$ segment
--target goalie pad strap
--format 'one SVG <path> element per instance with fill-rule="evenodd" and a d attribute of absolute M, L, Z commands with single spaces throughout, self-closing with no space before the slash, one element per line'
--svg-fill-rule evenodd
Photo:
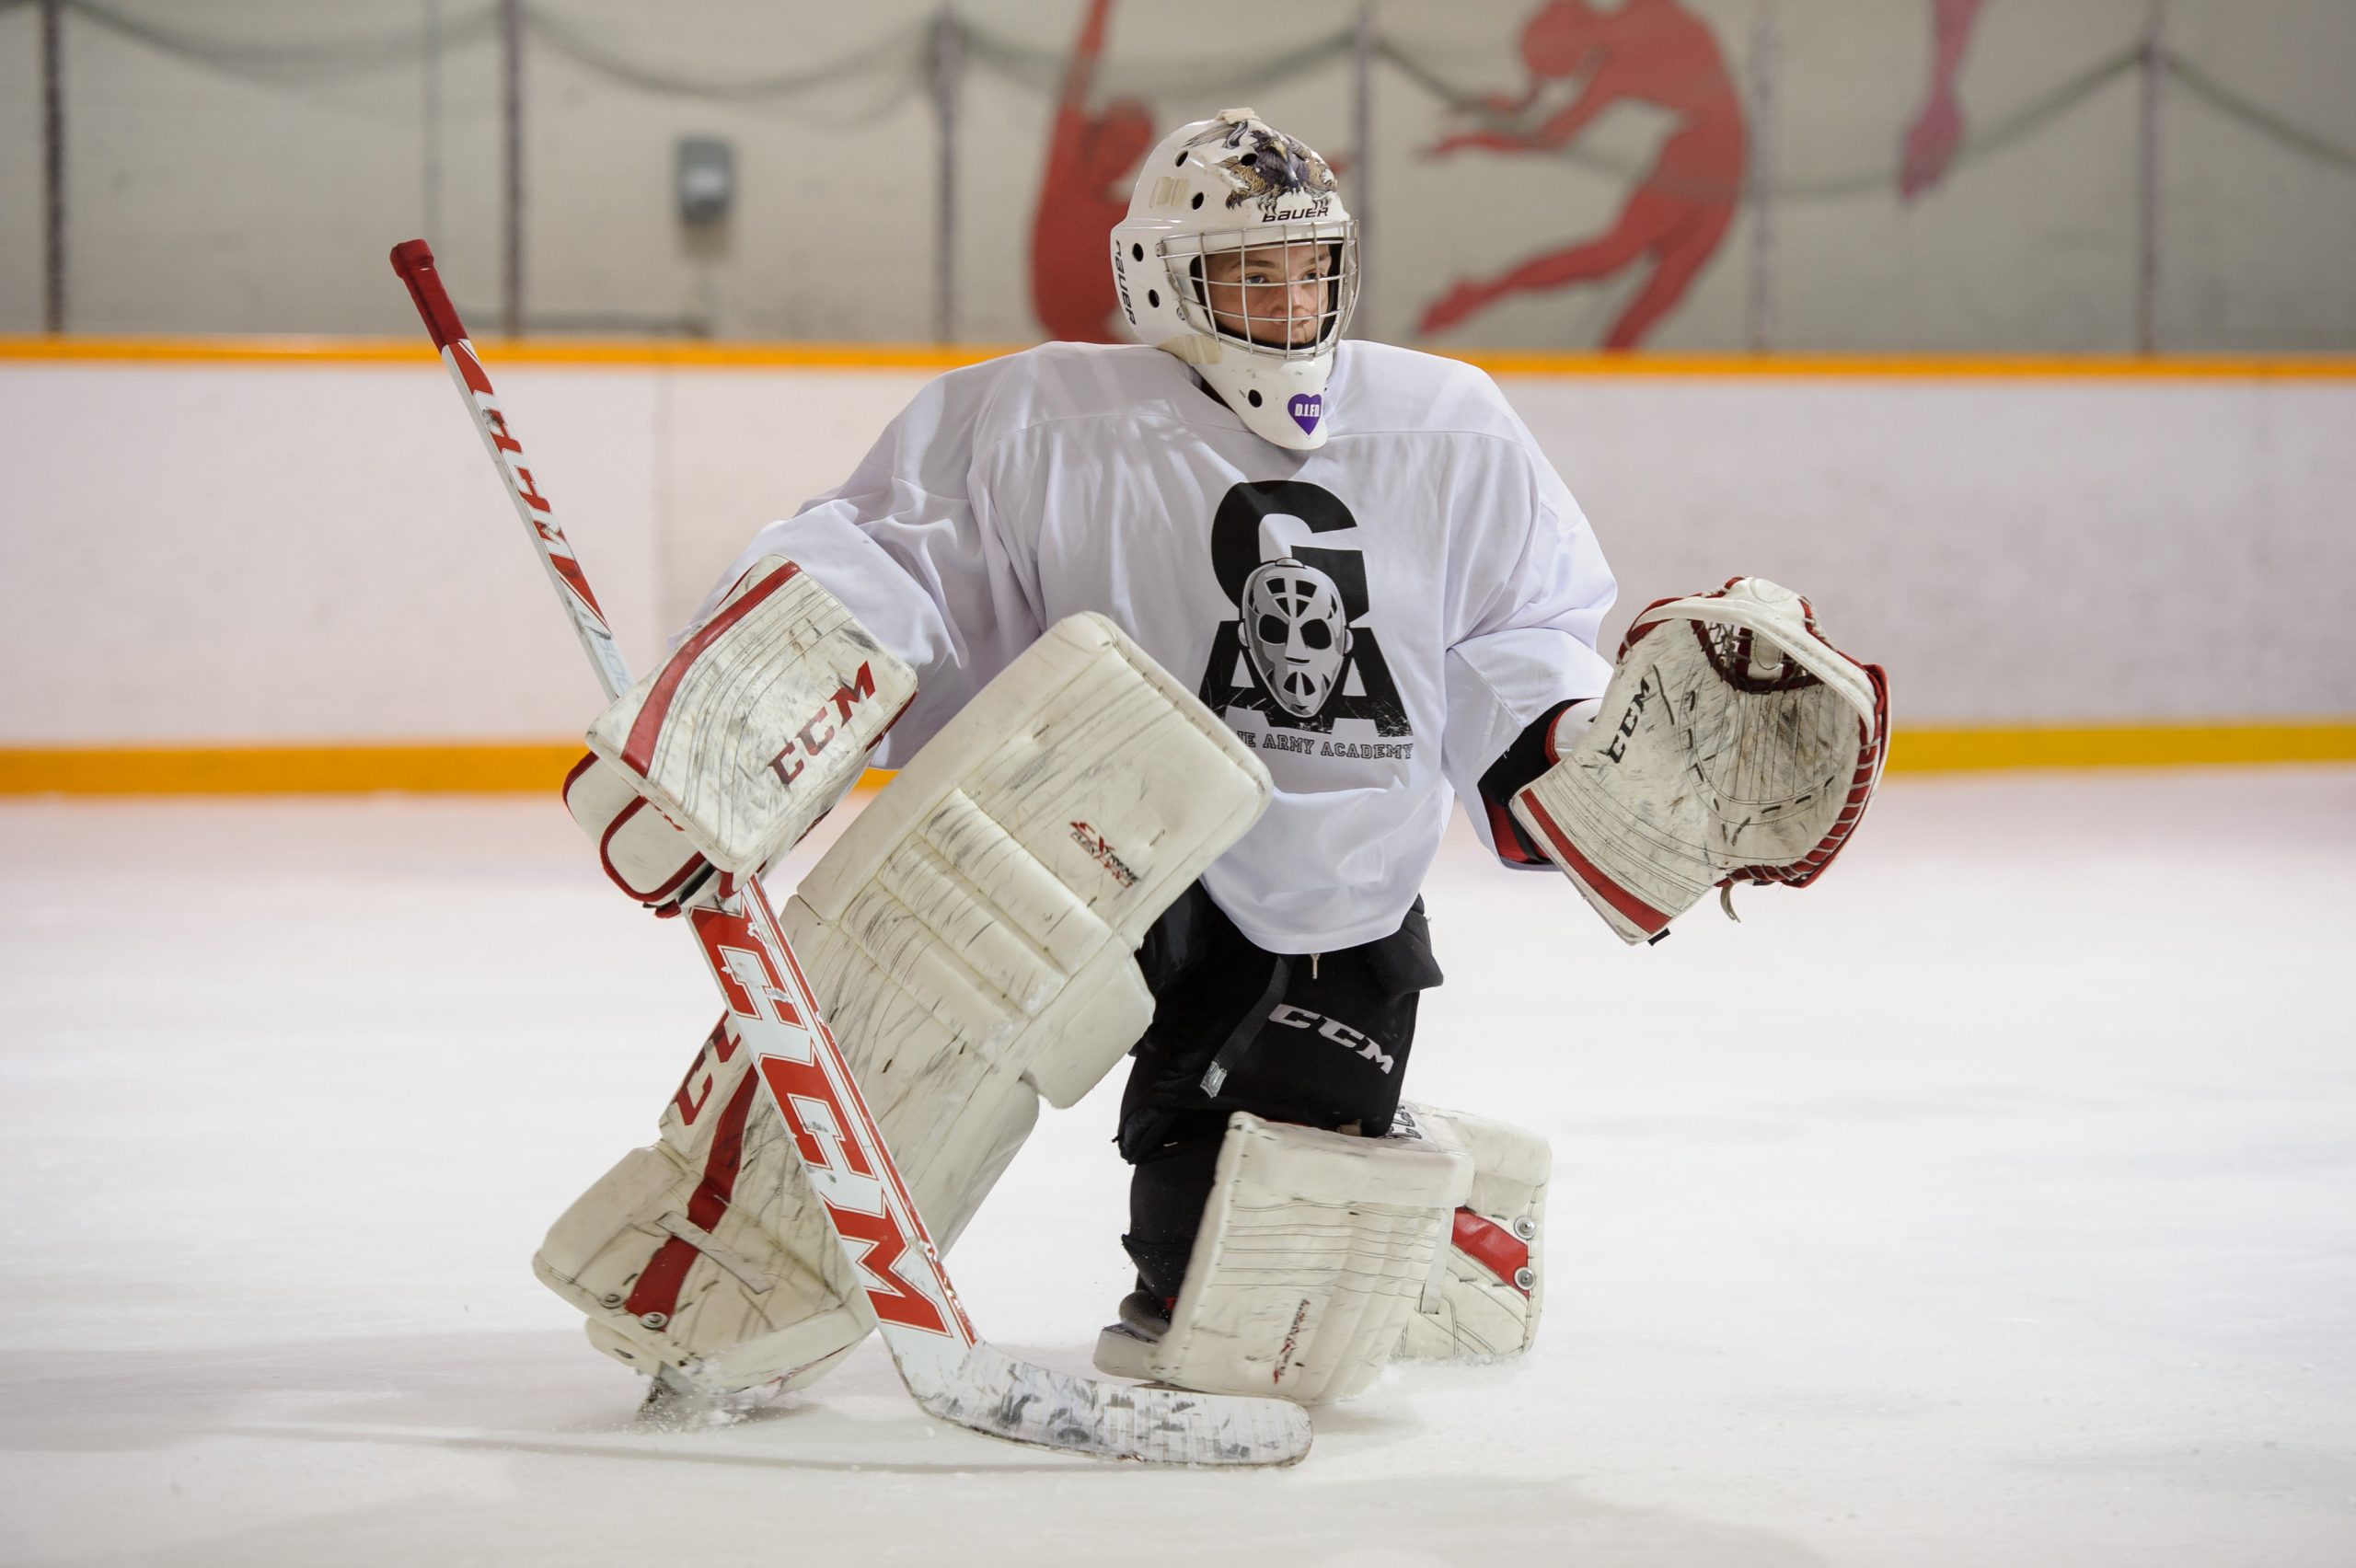
<path fill-rule="evenodd" d="M 1544 1210 L 1552 1157 L 1544 1139 L 1522 1128 L 1462 1113 L 1411 1104 L 1402 1111 L 1426 1137 L 1464 1150 L 1474 1165 L 1470 1192 L 1452 1217 L 1450 1242 L 1438 1290 L 1407 1322 L 1397 1354 L 1408 1359 L 1487 1361 L 1521 1353 L 1533 1342 L 1543 1305 Z"/>
<path fill-rule="evenodd" d="M 705 1239 L 710 1239 L 731 1205 L 744 1152 L 745 1126 L 758 1087 L 754 1074 L 744 1073 L 715 1124 L 712 1143 L 700 1179 L 694 1187 L 685 1216 Z M 688 1268 L 705 1247 L 673 1231 L 639 1276 L 623 1306 L 627 1313 L 642 1318 L 651 1312 L 669 1317 L 676 1310 L 679 1293 Z"/>
<path fill-rule="evenodd" d="M 1450 1240 L 1454 1251 L 1480 1264 L 1497 1281 L 1527 1297 L 1531 1290 L 1530 1247 L 1496 1222 L 1485 1218 L 1469 1207 L 1459 1207 L 1454 1216 Z"/>

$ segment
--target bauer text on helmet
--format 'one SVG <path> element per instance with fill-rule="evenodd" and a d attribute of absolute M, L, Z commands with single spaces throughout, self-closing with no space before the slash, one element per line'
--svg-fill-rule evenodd
<path fill-rule="evenodd" d="M 1241 108 L 1174 131 L 1148 156 L 1125 221 L 1113 231 L 1113 262 L 1124 315 L 1138 340 L 1184 360 L 1254 434 L 1283 447 L 1304 451 L 1323 444 L 1329 407 L 1325 393 L 1335 350 L 1348 321 L 1357 289 L 1357 230 L 1322 157 Z"/>

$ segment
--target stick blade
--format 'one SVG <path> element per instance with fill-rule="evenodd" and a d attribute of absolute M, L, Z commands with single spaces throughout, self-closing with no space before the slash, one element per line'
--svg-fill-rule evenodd
<path fill-rule="evenodd" d="M 955 1368 L 933 1378 L 908 1377 L 910 1390 L 929 1413 L 964 1427 L 1009 1440 L 1096 1457 L 1191 1466 L 1282 1466 L 1297 1462 L 1308 1453 L 1313 1435 L 1306 1410 L 1284 1401 L 1118 1383 L 1080 1377 L 1015 1359 L 986 1343 L 976 1343 Z"/>

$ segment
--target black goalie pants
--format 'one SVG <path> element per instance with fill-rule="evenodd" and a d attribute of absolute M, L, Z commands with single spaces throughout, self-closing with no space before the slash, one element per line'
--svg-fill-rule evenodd
<path fill-rule="evenodd" d="M 1243 1110 L 1264 1118 L 1376 1136 L 1388 1133 L 1401 1097 L 1420 992 L 1440 983 L 1420 898 L 1396 933 L 1368 944 L 1313 956 L 1274 954 L 1253 944 L 1195 884 L 1165 913 L 1141 945 L 1138 959 L 1157 1005 L 1152 1022 L 1135 1049 L 1116 1142 L 1133 1170 L 1129 1231 L 1123 1239 L 1145 1289 L 1168 1300 L 1177 1294 L 1213 1182 L 1217 1159 L 1230 1113 Z"/>

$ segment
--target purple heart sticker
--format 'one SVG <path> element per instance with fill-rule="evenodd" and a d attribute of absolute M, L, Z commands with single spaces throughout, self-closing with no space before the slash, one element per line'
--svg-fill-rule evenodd
<path fill-rule="evenodd" d="M 1288 412 L 1305 433 L 1312 432 L 1322 417 L 1322 394 L 1314 395 L 1303 393 L 1293 396 L 1288 402 Z"/>

